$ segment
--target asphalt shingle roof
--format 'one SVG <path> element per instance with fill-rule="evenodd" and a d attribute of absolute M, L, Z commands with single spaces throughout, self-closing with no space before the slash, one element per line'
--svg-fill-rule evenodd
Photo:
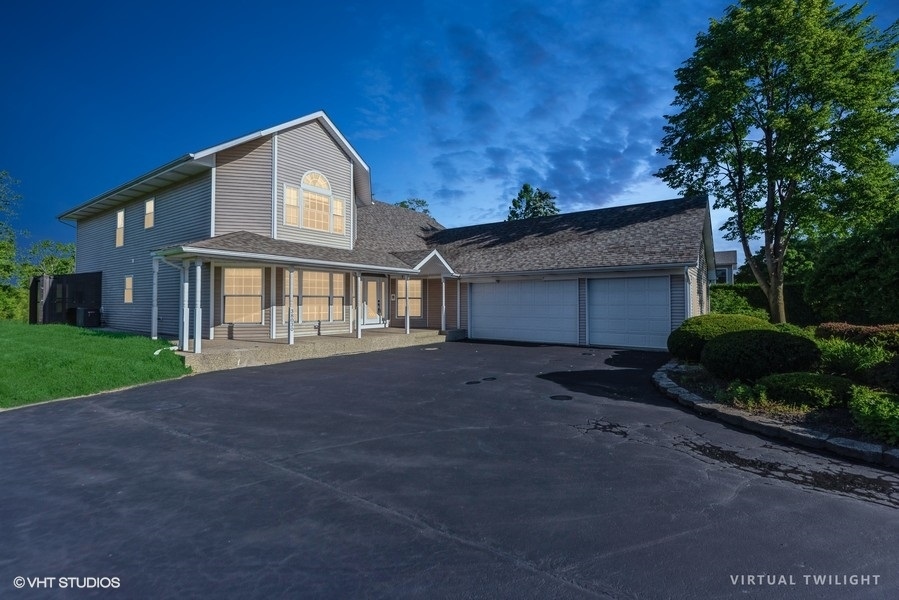
<path fill-rule="evenodd" d="M 420 212 L 377 201 L 370 205 L 362 205 L 357 208 L 357 233 L 356 248 L 374 249 L 390 252 L 403 252 L 417 250 L 429 250 L 433 248 L 427 240 L 436 232 L 445 228 L 431 217 Z"/>
<path fill-rule="evenodd" d="M 708 208 L 706 196 L 694 197 L 578 212 L 559 215 L 441 230 L 430 237 L 429 241 L 456 271 L 463 274 L 544 271 L 558 269 L 592 269 L 618 267 L 682 264 L 695 264 L 698 260 Z"/>

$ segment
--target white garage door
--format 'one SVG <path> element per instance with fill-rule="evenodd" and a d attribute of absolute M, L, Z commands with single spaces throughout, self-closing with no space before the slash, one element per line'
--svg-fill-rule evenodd
<path fill-rule="evenodd" d="M 577 325 L 578 311 L 577 280 L 558 281 L 524 280 L 520 281 L 503 281 L 496 283 L 471 283 L 470 322 L 469 338 L 483 339 L 572 344 L 578 343 Z"/>
<path fill-rule="evenodd" d="M 599 279 L 590 280 L 588 286 L 588 340 L 591 345 L 665 349 L 670 331 L 670 294 L 668 277 L 643 277 L 639 278 Z"/>

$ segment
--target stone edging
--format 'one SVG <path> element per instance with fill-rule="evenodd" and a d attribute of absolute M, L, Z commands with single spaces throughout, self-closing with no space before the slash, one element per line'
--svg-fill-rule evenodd
<path fill-rule="evenodd" d="M 672 360 L 655 372 L 652 378 L 653 383 L 661 393 L 680 404 L 701 414 L 713 417 L 730 424 L 773 438 L 783 439 L 801 446 L 817 449 L 825 449 L 843 456 L 871 463 L 899 469 L 899 449 L 887 446 L 834 436 L 808 428 L 782 423 L 746 412 L 733 407 L 710 401 L 677 385 L 668 375 L 669 371 L 673 371 L 680 368 L 676 360 Z"/>

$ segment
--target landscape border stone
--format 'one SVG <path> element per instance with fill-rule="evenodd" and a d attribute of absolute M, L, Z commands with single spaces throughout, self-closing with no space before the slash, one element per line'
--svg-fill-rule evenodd
<path fill-rule="evenodd" d="M 814 449 L 824 449 L 842 456 L 869 463 L 895 468 L 899 468 L 899 448 L 835 436 L 814 429 L 782 423 L 729 406 L 708 400 L 678 385 L 669 376 L 669 372 L 683 368 L 676 360 L 671 360 L 654 373 L 652 377 L 653 383 L 663 395 L 702 415 L 712 417 L 727 423 L 768 437 L 785 440 L 798 445 Z"/>

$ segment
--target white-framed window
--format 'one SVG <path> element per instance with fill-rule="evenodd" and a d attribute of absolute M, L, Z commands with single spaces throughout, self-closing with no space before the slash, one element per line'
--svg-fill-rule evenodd
<path fill-rule="evenodd" d="M 290 284 L 290 272 L 285 270 L 284 275 L 284 288 L 285 306 L 293 306 L 294 322 L 331 321 L 343 321 L 345 317 L 345 303 L 346 275 L 342 273 L 333 273 L 314 271 L 294 271 L 293 276 L 293 297 L 289 296 Z M 284 322 L 288 319 L 285 313 Z"/>
<path fill-rule="evenodd" d="M 125 212 L 123 208 L 116 213 L 116 236 L 115 241 L 116 247 L 120 247 L 124 245 Z"/>
<path fill-rule="evenodd" d="M 326 177 L 318 171 L 309 171 L 303 176 L 300 190 L 303 204 L 297 209 L 296 225 L 302 224 L 303 228 L 340 234 L 345 233 L 345 204 L 343 200 L 333 197 L 331 187 Z M 285 186 L 285 197 L 284 218 L 285 224 L 295 224 L 291 220 L 293 211 L 289 204 L 289 190 L 297 190 L 292 186 Z"/>
<path fill-rule="evenodd" d="M 408 304 L 409 316 L 412 318 L 419 318 L 423 316 L 423 280 L 419 279 L 408 279 L 410 280 L 399 279 L 397 282 L 397 309 L 396 314 L 397 318 L 404 318 L 406 315 L 406 290 L 408 282 Z"/>
<path fill-rule="evenodd" d="M 223 287 L 224 323 L 254 323 L 258 324 L 263 322 L 262 310 L 263 296 L 263 270 L 259 268 L 223 268 Z"/>
<path fill-rule="evenodd" d="M 299 211 L 300 213 L 299 199 L 300 191 L 298 187 L 285 184 L 284 189 L 284 225 L 299 226 Z"/>
<path fill-rule="evenodd" d="M 133 303 L 133 276 L 126 276 L 124 280 L 124 303 L 129 304 Z"/>
<path fill-rule="evenodd" d="M 144 229 L 148 229 L 154 227 L 155 215 L 155 198 L 151 198 L 146 201 L 145 204 Z"/>

